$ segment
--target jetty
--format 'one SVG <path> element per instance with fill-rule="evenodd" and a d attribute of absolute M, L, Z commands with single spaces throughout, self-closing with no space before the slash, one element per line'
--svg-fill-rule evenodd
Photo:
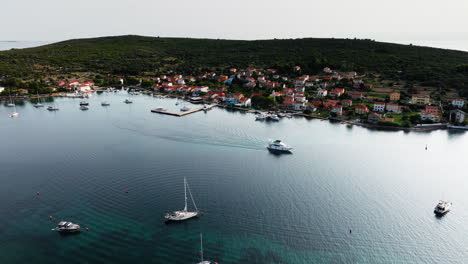
<path fill-rule="evenodd" d="M 195 108 L 187 111 L 181 112 L 174 112 L 168 111 L 164 109 L 152 109 L 151 112 L 156 113 L 163 114 L 180 117 L 188 115 L 196 112 L 210 110 L 216 106 L 218 105 L 214 104 L 212 105 L 208 105 L 205 107 Z"/>

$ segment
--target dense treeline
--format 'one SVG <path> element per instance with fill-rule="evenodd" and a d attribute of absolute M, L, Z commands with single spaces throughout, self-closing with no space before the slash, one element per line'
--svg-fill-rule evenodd
<path fill-rule="evenodd" d="M 133 75 L 143 72 L 159 72 L 170 69 L 185 74 L 229 67 L 270 67 L 279 69 L 281 74 L 289 72 L 292 66 L 300 65 L 303 72 L 310 73 L 317 72 L 326 65 L 336 69 L 363 72 L 376 72 L 382 74 L 385 78 L 397 80 L 407 80 L 427 85 L 445 88 L 456 88 L 467 94 L 468 90 L 468 52 L 377 42 L 370 40 L 348 39 L 296 39 L 247 41 L 175 38 L 159 38 L 135 36 L 122 36 L 90 39 L 71 40 L 35 48 L 0 52 L 0 75 L 39 77 L 41 75 L 53 73 L 85 72 L 89 71 L 107 74 L 128 74 Z"/>

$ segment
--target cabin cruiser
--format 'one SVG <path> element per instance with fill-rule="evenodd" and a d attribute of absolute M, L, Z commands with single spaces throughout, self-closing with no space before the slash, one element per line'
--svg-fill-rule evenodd
<path fill-rule="evenodd" d="M 290 152 L 292 149 L 293 148 L 289 146 L 284 143 L 280 140 L 276 140 L 268 143 L 267 149 L 273 151 L 286 152 Z"/>
<path fill-rule="evenodd" d="M 101 102 L 101 105 L 104 106 L 108 106 L 111 104 L 106 101 L 103 102 Z"/>
<path fill-rule="evenodd" d="M 85 101 L 81 101 L 80 104 L 80 106 L 88 106 L 89 104 L 89 102 Z"/>
<path fill-rule="evenodd" d="M 52 230 L 59 232 L 66 233 L 79 232 L 81 227 L 77 224 L 71 223 L 73 222 L 62 221 L 60 222 L 59 222 L 57 226 L 53 229 Z"/>
<path fill-rule="evenodd" d="M 50 111 L 55 111 L 59 110 L 59 109 L 53 106 L 50 106 L 46 109 Z"/>
<path fill-rule="evenodd" d="M 89 109 L 86 105 L 82 105 L 81 107 L 80 105 L 80 110 L 88 110 Z"/>
<path fill-rule="evenodd" d="M 185 112 L 190 110 L 190 108 L 186 106 L 183 106 L 180 110 L 180 111 Z"/>
<path fill-rule="evenodd" d="M 127 99 L 123 102 L 127 104 L 129 104 L 133 102 L 129 99 Z"/>
<path fill-rule="evenodd" d="M 450 211 L 452 204 L 451 202 L 445 201 L 439 201 L 439 202 L 436 206 L 434 210 L 434 213 L 438 215 L 443 215 Z"/>

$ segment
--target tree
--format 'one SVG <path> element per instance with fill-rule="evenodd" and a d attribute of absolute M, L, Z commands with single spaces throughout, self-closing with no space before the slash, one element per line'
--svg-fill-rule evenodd
<path fill-rule="evenodd" d="M 276 103 L 273 97 L 268 97 L 257 95 L 256 95 L 251 98 L 252 106 L 254 108 L 263 109 L 267 109 L 271 108 L 276 105 Z"/>

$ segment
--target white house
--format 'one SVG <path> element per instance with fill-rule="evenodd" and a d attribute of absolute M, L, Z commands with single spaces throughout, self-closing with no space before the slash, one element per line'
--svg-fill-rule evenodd
<path fill-rule="evenodd" d="M 6 89 L 4 87 L 0 87 L 0 93 L 4 91 Z"/>
<path fill-rule="evenodd" d="M 317 97 L 326 97 L 328 92 L 326 89 L 320 89 L 320 87 L 317 91 Z"/>
<path fill-rule="evenodd" d="M 386 111 L 389 112 L 397 113 L 401 113 L 401 106 L 397 104 L 391 103 L 387 103 L 386 106 Z"/>
<path fill-rule="evenodd" d="M 375 102 L 374 104 L 373 111 L 376 112 L 384 112 L 385 110 L 385 103 L 383 102 Z"/>
<path fill-rule="evenodd" d="M 421 120 L 430 120 L 434 122 L 438 122 L 440 119 L 439 115 L 435 113 L 427 111 L 421 111 L 420 114 Z"/>
<path fill-rule="evenodd" d="M 464 106 L 464 100 L 462 99 L 453 99 L 452 101 L 452 105 L 459 108 L 463 108 Z"/>
<path fill-rule="evenodd" d="M 82 85 L 78 85 L 76 89 L 78 90 L 76 91 L 83 92 L 87 92 L 91 91 L 91 87 L 87 84 L 80 84 Z"/>
<path fill-rule="evenodd" d="M 200 87 L 196 87 L 196 91 L 201 92 L 208 92 L 209 88 L 208 86 L 198 86 Z"/>

